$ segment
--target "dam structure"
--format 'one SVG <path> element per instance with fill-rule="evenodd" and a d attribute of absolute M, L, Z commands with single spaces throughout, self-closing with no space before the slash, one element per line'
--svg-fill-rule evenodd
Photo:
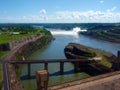
<path fill-rule="evenodd" d="M 70 82 L 63 84 L 50 87 L 49 86 L 47 90 L 107 90 L 105 89 L 110 90 L 119 90 L 120 86 L 119 84 L 120 82 L 120 66 L 119 68 L 120 64 L 120 51 L 118 51 L 118 56 L 116 60 L 116 64 L 115 66 L 117 69 L 117 71 L 112 72 L 104 74 L 89 78 L 81 80 L 77 80 L 77 81 Z M 56 62 L 60 63 L 60 71 L 62 75 L 64 71 L 64 63 L 67 62 L 78 62 L 80 61 L 81 63 L 85 61 L 80 59 L 78 60 L 73 60 L 67 61 L 69 60 L 62 60 L 64 61 L 60 60 L 61 61 L 57 60 L 58 61 L 54 60 L 50 60 L 52 61 L 46 60 L 40 61 L 36 60 L 30 61 L 32 60 L 28 61 L 29 60 L 21 61 L 17 61 L 15 60 L 3 62 L 3 66 L 4 72 L 3 70 L 4 82 L 4 90 L 21 90 L 19 89 L 15 89 L 17 88 L 11 89 L 8 88 L 13 87 L 13 84 L 9 85 L 11 83 L 13 83 L 13 80 L 12 82 L 8 81 L 11 79 L 7 76 L 10 75 L 10 72 L 6 71 L 9 69 L 6 66 L 6 64 L 13 64 L 11 65 L 20 64 L 27 64 L 28 66 L 28 76 L 30 79 L 31 69 L 31 64 L 39 63 L 43 63 L 44 65 L 44 69 L 47 70 L 48 70 L 48 64 L 51 63 L 56 63 Z M 77 69 L 78 64 L 77 66 L 76 64 L 75 69 Z M 88 62 L 92 62 L 90 61 L 88 60 Z M 14 83 L 16 82 L 15 80 Z M 25 89 L 20 89 L 23 90 Z"/>
<path fill-rule="evenodd" d="M 53 30 L 50 32 L 54 35 L 65 35 L 78 36 L 79 33 L 82 32 L 86 32 L 88 30 L 81 30 L 81 28 L 77 27 L 73 28 L 73 29 L 69 31 L 65 30 Z"/>
<path fill-rule="evenodd" d="M 115 64 L 115 67 L 118 71 L 113 72 L 101 75 L 100 75 L 93 77 L 81 80 L 74 81 L 67 83 L 51 87 L 48 87 L 48 90 L 119 90 L 120 86 L 119 87 L 120 75 L 120 67 L 119 69 L 120 63 L 119 64 L 120 57 L 119 59 L 120 55 L 120 52 L 118 52 L 118 60 Z M 17 64 L 26 64 L 28 68 L 27 73 L 28 71 L 28 77 L 31 77 L 31 74 L 32 64 L 38 63 L 42 63 L 44 65 L 44 69 L 48 71 L 49 63 L 56 63 L 56 62 L 60 64 L 60 68 L 59 66 L 60 72 L 62 74 L 64 74 L 64 67 L 65 65 L 63 64 L 69 61 L 67 60 L 62 61 L 56 60 L 58 61 L 50 60 L 52 61 L 48 60 L 40 61 L 33 60 L 35 61 L 30 60 L 30 61 L 25 60 L 21 61 L 14 61 L 16 59 L 15 57 L 13 61 L 5 61 L 3 62 L 4 74 L 5 75 L 3 75 L 5 79 L 4 80 L 4 87 L 7 87 L 3 89 L 6 90 L 23 90 L 25 89 L 23 88 L 19 88 L 19 86 L 20 84 L 15 83 L 18 81 L 14 78 L 15 71 L 14 73 L 13 71 L 14 74 L 10 74 L 13 72 L 11 72 L 9 70 L 10 66 L 12 69 L 10 70 L 13 70 L 16 63 Z M 59 35 L 69 35 L 75 36 L 79 33 L 79 29 L 76 28 L 76 29 L 70 31 L 60 30 Z M 19 49 L 17 51 L 15 47 L 15 51 L 10 54 L 12 55 L 11 56 L 15 56 L 13 55 L 18 53 L 13 53 L 16 51 L 16 52 L 20 53 L 22 53 L 23 51 L 20 52 L 19 47 L 20 48 L 22 49 L 23 47 L 23 46 L 18 47 L 18 46 L 19 45 L 14 45 Z M 81 61 L 82 63 L 82 60 L 74 61 L 76 60 L 72 60 L 68 62 L 75 62 Z M 78 65 L 76 63 L 76 67 L 75 65 L 74 69 L 76 71 Z M 36 41 L 31 39 L 30 39 L 29 43 L 30 42 Z M 11 65 L 8 67 L 6 67 L 8 63 L 9 64 Z M 53 35 L 58 35 L 58 34 L 53 33 L 55 34 Z M 14 87 L 14 89 L 13 88 L 11 89 L 11 87 Z M 26 49 L 26 47 L 24 47 L 24 49 Z M 75 33 L 75 34 L 73 33 L 74 31 Z M 8 78 L 5 77 L 9 76 L 8 77 Z M 89 64 L 89 59 L 88 62 Z M 11 55 L 7 55 L 9 56 Z M 119 67 L 116 67 L 117 66 Z"/>

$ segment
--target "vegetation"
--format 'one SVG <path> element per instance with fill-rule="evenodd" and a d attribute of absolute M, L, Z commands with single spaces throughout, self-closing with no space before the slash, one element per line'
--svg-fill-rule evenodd
<path fill-rule="evenodd" d="M 91 60 L 90 63 L 86 62 L 86 60 L 84 60 L 83 64 L 82 62 L 78 62 L 79 66 L 78 71 L 81 70 L 79 71 L 85 72 L 90 75 L 92 76 L 97 75 L 103 74 L 105 73 L 112 72 L 113 70 L 112 65 L 115 60 L 116 60 L 116 56 L 111 53 L 107 52 L 97 49 L 82 45 L 74 43 L 69 43 L 71 44 L 68 44 L 64 50 L 65 54 L 65 56 L 69 59 L 87 59 Z M 93 58 L 95 61 L 92 62 Z M 73 64 L 77 64 L 75 63 L 73 62 Z"/>
<path fill-rule="evenodd" d="M 36 25 L 37 27 L 37 25 L 42 27 L 49 28 L 59 29 L 70 30 L 74 28 L 75 27 L 80 27 L 81 29 L 94 30 L 109 30 L 111 28 L 115 27 L 119 27 L 120 25 L 120 23 L 56 23 L 58 24 L 54 23 L 50 23 L 46 24 L 33 24 L 31 25 Z"/>
<path fill-rule="evenodd" d="M 120 43 L 120 23 L 56 23 L 58 24 L 51 23 L 53 24 L 47 23 L 49 24 L 34 24 L 37 25 L 47 28 L 53 28 L 58 29 L 71 30 L 75 27 L 80 27 L 82 29 L 87 29 L 88 31 L 89 32 L 85 32 L 81 34 L 89 36 L 104 40 L 114 42 Z"/>
<path fill-rule="evenodd" d="M 29 27 L 31 26 L 26 27 L 28 26 L 1 26 L 0 29 L 1 34 L 0 35 L 0 44 L 7 43 L 12 41 L 18 39 L 30 36 L 36 34 L 40 34 L 49 35 L 50 33 L 50 32 L 44 29 Z M 13 34 L 13 32 L 18 32 L 18 34 Z"/>
<path fill-rule="evenodd" d="M 87 32 L 84 32 L 81 34 L 86 35 L 92 37 L 93 37 L 104 40 L 114 42 L 120 43 L 120 25 L 118 24 L 114 25 L 113 23 L 113 25 L 109 25 L 109 27 L 107 26 L 101 25 L 103 26 L 94 26 L 94 28 L 90 28 Z"/>
<path fill-rule="evenodd" d="M 94 58 L 98 58 L 103 59 L 97 63 L 100 64 L 106 67 L 111 68 L 112 66 L 112 61 L 113 63 L 116 58 L 114 55 L 108 52 L 97 49 L 90 47 L 89 47 L 82 45 L 74 43 L 71 43 L 67 45 L 65 49 L 65 54 L 68 59 L 73 59 L 78 58 L 76 59 L 81 58 L 79 59 L 83 58 L 87 59 Z"/>
<path fill-rule="evenodd" d="M 29 25 L 23 24 L 0 24 L 0 44 L 5 44 L 11 42 L 11 41 L 27 37 L 33 35 L 37 34 L 41 34 L 45 35 L 45 38 L 40 42 L 36 42 L 38 43 L 33 44 L 34 46 L 39 44 L 40 43 L 47 42 L 47 41 L 51 35 L 51 33 L 45 29 L 43 28 L 36 28 Z M 0 63 L 0 90 L 1 90 L 2 86 L 2 67 Z M 9 52 L 10 51 L 0 51 L 0 60 L 1 60 L 3 56 Z M 16 69 L 16 72 L 19 78 L 19 76 L 21 71 L 20 70 L 18 65 L 15 65 Z M 20 56 L 17 58 L 21 59 L 21 56 Z M 31 46 L 33 47 L 32 44 Z"/>

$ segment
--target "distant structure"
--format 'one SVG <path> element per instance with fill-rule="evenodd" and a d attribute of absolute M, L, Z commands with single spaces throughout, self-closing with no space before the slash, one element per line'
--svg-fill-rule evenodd
<path fill-rule="evenodd" d="M 72 29 L 74 30 L 72 31 L 77 32 L 85 32 L 88 31 L 84 29 L 82 30 L 80 29 L 82 28 L 76 27 Z"/>

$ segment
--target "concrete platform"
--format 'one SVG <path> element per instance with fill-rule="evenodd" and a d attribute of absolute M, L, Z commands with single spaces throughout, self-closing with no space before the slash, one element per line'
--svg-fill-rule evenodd
<path fill-rule="evenodd" d="M 116 71 L 116 72 L 109 73 L 93 77 L 85 79 L 72 82 L 67 83 L 60 85 L 48 88 L 50 89 L 48 90 L 120 90 L 120 71 Z"/>

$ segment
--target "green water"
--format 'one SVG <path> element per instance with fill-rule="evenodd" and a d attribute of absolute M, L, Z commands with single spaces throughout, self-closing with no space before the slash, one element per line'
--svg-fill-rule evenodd
<path fill-rule="evenodd" d="M 100 40 L 93 39 L 82 35 L 77 36 L 71 35 L 54 35 L 55 39 L 55 40 L 51 42 L 48 46 L 45 47 L 41 50 L 39 50 L 32 54 L 29 58 L 30 60 L 34 60 L 49 59 L 49 60 L 52 59 L 65 59 L 66 57 L 64 55 L 64 49 L 67 44 L 71 42 L 74 42 L 88 46 L 90 46 L 96 48 L 97 48 L 111 52 L 116 55 L 118 50 L 120 49 L 120 44 L 112 43 Z M 64 66 L 64 75 L 60 75 L 59 72 L 59 63 L 52 63 L 48 65 L 48 70 L 50 74 L 49 85 L 50 86 L 51 86 L 67 82 L 72 81 L 89 77 L 89 75 L 83 72 L 78 73 L 74 73 L 73 68 L 73 64 L 71 63 L 65 63 Z M 22 82 L 25 88 L 25 90 L 32 90 L 36 89 L 36 85 L 35 72 L 38 70 L 43 70 L 44 68 L 43 64 L 34 64 L 32 65 L 31 66 L 31 70 L 32 68 L 31 72 L 32 78 L 30 79 L 26 79 L 27 72 L 27 68 L 25 65 L 22 69 L 22 75 L 21 73 Z"/>

